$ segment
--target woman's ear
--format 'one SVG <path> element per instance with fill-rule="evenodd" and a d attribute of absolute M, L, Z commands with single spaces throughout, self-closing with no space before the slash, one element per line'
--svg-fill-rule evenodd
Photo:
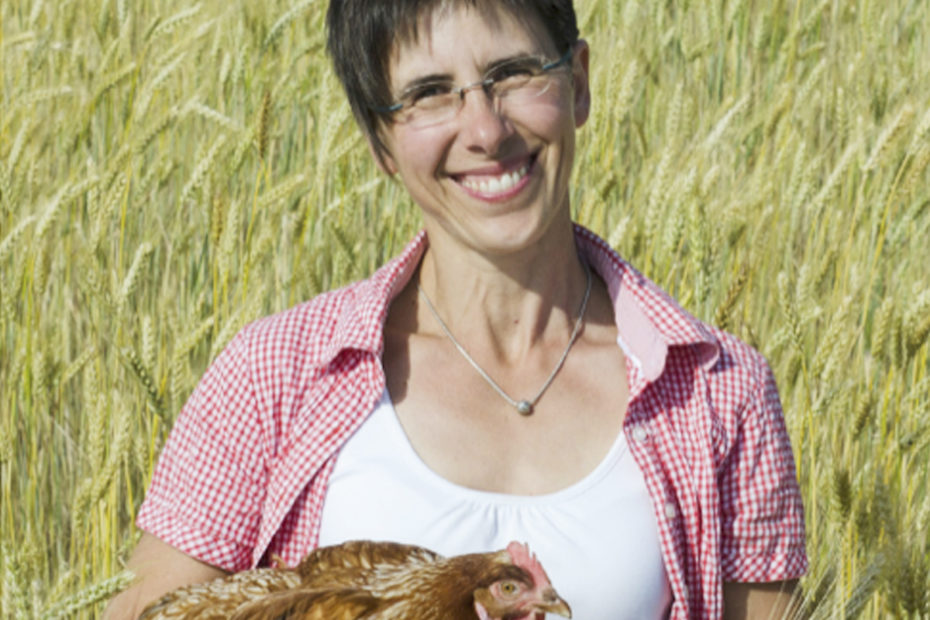
<path fill-rule="evenodd" d="M 575 45 L 575 49 L 572 58 L 573 83 L 574 91 L 574 111 L 576 128 L 580 128 L 589 117 L 591 100 L 589 81 L 589 46 L 585 40 L 579 39 Z"/>
<path fill-rule="evenodd" d="M 367 142 L 370 153 L 379 169 L 388 176 L 392 176 L 397 172 L 396 165 L 387 150 L 387 148 L 382 145 L 380 153 L 377 147 L 372 136 L 367 136 Z"/>

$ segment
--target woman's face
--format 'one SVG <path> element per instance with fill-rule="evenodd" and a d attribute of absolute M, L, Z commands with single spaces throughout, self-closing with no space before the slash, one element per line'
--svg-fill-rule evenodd
<path fill-rule="evenodd" d="M 401 122 L 386 124 L 381 131 L 388 153 L 384 163 L 388 172 L 398 173 L 415 202 L 421 207 L 432 245 L 444 243 L 488 255 L 509 254 L 539 243 L 553 228 L 553 221 L 569 222 L 569 183 L 573 158 L 575 129 L 584 123 L 588 114 L 587 45 L 580 41 L 571 62 L 553 72 L 555 83 L 544 95 L 518 106 L 509 100 L 497 109 L 480 87 L 467 92 L 458 114 L 448 122 L 424 128 Z M 503 59 L 533 55 L 555 60 L 561 55 L 537 20 L 521 19 L 501 8 L 488 14 L 462 5 L 435 11 L 419 23 L 417 40 L 404 42 L 395 48 L 390 63 L 390 83 L 393 96 L 403 92 L 414 82 L 430 76 L 439 77 L 457 87 L 482 80 L 487 69 Z"/>

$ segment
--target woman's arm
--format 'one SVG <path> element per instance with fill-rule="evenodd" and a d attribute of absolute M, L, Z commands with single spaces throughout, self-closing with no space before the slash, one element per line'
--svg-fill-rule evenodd
<path fill-rule="evenodd" d="M 792 617 L 792 612 L 796 610 L 796 600 L 794 596 L 797 586 L 798 580 L 761 583 L 724 582 L 724 620 L 765 619 L 779 620 Z"/>
<path fill-rule="evenodd" d="M 135 574 L 137 579 L 131 586 L 113 599 L 108 606 L 104 614 L 104 620 L 135 620 L 147 605 L 168 592 L 185 585 L 207 581 L 228 574 L 223 570 L 199 561 L 171 546 L 150 534 L 143 532 L 141 539 L 130 557 L 127 568 Z"/>

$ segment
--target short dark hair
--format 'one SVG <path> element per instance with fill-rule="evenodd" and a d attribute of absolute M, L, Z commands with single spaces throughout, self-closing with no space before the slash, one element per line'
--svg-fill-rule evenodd
<path fill-rule="evenodd" d="M 388 72 L 392 49 L 397 42 L 416 38 L 418 18 L 437 8 L 449 4 L 450 0 L 331 0 L 327 15 L 328 38 L 327 45 L 333 60 L 336 73 L 345 90 L 354 115 L 374 147 L 375 155 L 383 161 L 386 149 L 378 134 L 378 124 L 389 120 L 389 115 L 377 109 L 392 103 Z M 485 6 L 499 6 L 516 15 L 533 15 L 537 17 L 561 55 L 577 42 L 579 34 L 572 0 L 451 0 L 451 2 L 481 8 Z"/>

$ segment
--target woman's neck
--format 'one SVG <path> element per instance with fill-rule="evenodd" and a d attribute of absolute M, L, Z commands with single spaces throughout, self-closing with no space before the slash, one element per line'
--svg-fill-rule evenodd
<path fill-rule="evenodd" d="M 566 240 L 535 244 L 525 250 L 502 256 L 490 256 L 449 243 L 431 244 L 422 261 L 418 275 L 418 284 L 453 335 L 466 349 L 491 351 L 501 363 L 519 363 L 539 344 L 563 347 L 574 327 L 586 285 L 585 269 L 576 252 L 572 228 L 568 227 Z M 423 300 L 419 299 L 417 305 L 418 324 L 423 331 L 444 335 Z"/>

